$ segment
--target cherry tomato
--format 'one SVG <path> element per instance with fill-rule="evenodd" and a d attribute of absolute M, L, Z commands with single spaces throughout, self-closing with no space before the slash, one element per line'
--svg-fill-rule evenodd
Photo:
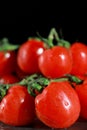
<path fill-rule="evenodd" d="M 0 79 L 0 84 L 10 84 L 19 82 L 19 79 L 15 76 L 11 74 L 7 74 L 9 75 L 3 75 Z"/>
<path fill-rule="evenodd" d="M 37 95 L 35 99 L 35 105 L 36 113 L 39 120 L 40 118 L 40 122 L 41 121 L 46 125 L 53 128 L 65 128 L 69 127 L 76 122 L 76 121 L 79 117 L 80 113 L 80 104 L 78 96 L 76 92 L 67 81 L 62 81 L 64 82 L 52 82 L 43 90 L 41 94 Z"/>
<path fill-rule="evenodd" d="M 82 118 L 87 120 L 87 82 L 79 85 L 77 85 L 75 87 L 75 89 L 79 97 L 81 106 L 81 111 L 80 115 Z"/>
<path fill-rule="evenodd" d="M 71 71 L 72 67 L 72 58 L 70 53 L 68 49 L 64 47 L 58 46 L 56 46 L 50 49 L 45 50 L 41 55 L 38 60 L 39 67 L 43 75 L 49 78 L 57 78 L 63 76 Z"/>
<path fill-rule="evenodd" d="M 20 48 L 19 47 L 18 55 L 17 59 L 19 67 L 21 68 L 21 70 L 27 73 L 31 74 L 40 72 L 38 65 L 38 58 L 43 52 L 45 48 L 44 47 L 44 43 L 41 41 L 35 39 L 31 39 L 22 44 Z"/>
<path fill-rule="evenodd" d="M 87 73 L 87 46 L 85 44 L 78 42 L 76 42 L 72 44 L 70 49 L 72 54 L 73 64 L 72 68 L 71 73 L 75 75 L 83 75 Z"/>
<path fill-rule="evenodd" d="M 16 61 L 17 55 L 16 57 L 16 52 L 14 51 L 0 51 L 0 76 L 7 74 L 9 74 L 15 71 Z"/>
<path fill-rule="evenodd" d="M 87 79 L 87 76 L 85 75 L 77 75 L 75 76 L 79 78 L 79 79 L 83 80 Z"/>
<path fill-rule="evenodd" d="M 87 76 L 86 76 L 83 81 L 83 84 L 87 84 Z"/>
<path fill-rule="evenodd" d="M 14 85 L 16 86 L 12 86 L 8 91 L 6 96 L 1 100 L 0 107 L 0 121 L 6 124 L 16 126 L 20 126 L 29 125 L 33 122 L 35 114 L 34 99 L 32 96 L 30 96 L 28 92 L 26 87 L 18 85 Z"/>

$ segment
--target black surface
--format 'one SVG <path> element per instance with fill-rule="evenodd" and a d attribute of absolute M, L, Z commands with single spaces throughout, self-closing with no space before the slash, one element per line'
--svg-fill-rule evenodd
<path fill-rule="evenodd" d="M 0 130 L 86 130 L 87 128 L 87 122 L 78 122 L 76 123 L 70 127 L 68 128 L 66 128 L 62 129 L 64 128 L 60 129 L 62 128 L 58 129 L 60 128 L 56 129 L 50 128 L 46 126 L 42 125 L 44 124 L 38 123 L 31 126 L 21 127 L 19 127 L 9 126 L 2 123 L 0 123 Z"/>

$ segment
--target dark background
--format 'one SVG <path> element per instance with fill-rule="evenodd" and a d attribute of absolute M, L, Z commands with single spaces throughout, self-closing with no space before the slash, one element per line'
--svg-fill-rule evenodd
<path fill-rule="evenodd" d="M 56 1 L 48 2 L 48 3 L 43 1 L 37 2 L 39 1 L 37 1 L 27 2 L 29 3 L 24 2 L 24 3 L 22 2 L 18 4 L 19 3 L 9 3 L 11 4 L 6 3 L 6 2 L 1 5 L 2 9 L 1 8 L 0 23 L 0 39 L 4 38 L 2 37 L 6 37 L 14 44 L 21 44 L 25 41 L 26 41 L 28 37 L 37 36 L 36 32 L 39 32 L 43 37 L 47 37 L 49 32 L 52 27 L 55 27 L 58 32 L 60 32 L 60 30 L 62 30 L 62 34 L 64 39 L 69 40 L 71 43 L 77 40 L 85 43 L 86 45 L 87 43 L 87 19 L 86 3 L 79 1 L 79 3 L 74 2 L 72 3 L 71 1 L 66 2 L 60 1 L 62 2 L 54 2 Z"/>

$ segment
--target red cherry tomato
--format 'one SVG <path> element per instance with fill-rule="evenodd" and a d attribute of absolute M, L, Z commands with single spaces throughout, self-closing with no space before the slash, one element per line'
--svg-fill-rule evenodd
<path fill-rule="evenodd" d="M 43 52 L 45 48 L 44 47 L 44 43 L 41 41 L 35 39 L 31 39 L 29 40 L 23 44 L 21 46 L 19 49 L 18 53 L 18 57 L 17 58 L 18 64 L 22 71 L 23 71 L 30 74 L 36 73 L 40 72 L 38 65 L 38 58 Z"/>
<path fill-rule="evenodd" d="M 16 52 L 14 51 L 0 51 L 0 76 L 7 74 L 9 74 L 15 71 L 16 61 L 17 55 L 16 57 Z"/>
<path fill-rule="evenodd" d="M 87 120 L 87 80 L 85 83 L 78 85 L 75 86 L 75 89 L 79 97 L 80 102 L 81 106 L 81 111 L 80 115 L 82 118 Z"/>
<path fill-rule="evenodd" d="M 87 77 L 86 75 L 83 81 L 83 84 L 87 84 Z"/>
<path fill-rule="evenodd" d="M 75 91 L 68 82 L 64 81 L 66 82 L 53 82 L 48 85 L 43 91 L 42 93 L 36 96 L 35 101 L 35 106 L 37 117 L 46 125 L 53 128 L 65 128 L 69 127 L 73 124 L 75 123 L 78 118 L 80 114 L 80 104 L 79 99 L 76 92 Z"/>
<path fill-rule="evenodd" d="M 56 46 L 50 49 L 45 50 L 41 55 L 39 58 L 38 65 L 39 63 L 39 67 L 43 75 L 44 75 L 49 78 L 57 78 L 63 76 L 71 71 L 72 67 L 72 60 L 71 55 L 68 49 L 64 47 L 58 46 Z"/>
<path fill-rule="evenodd" d="M 7 74 L 9 75 L 3 75 L 0 79 L 0 84 L 10 84 L 19 82 L 19 79 L 15 76 L 11 74 Z"/>
<path fill-rule="evenodd" d="M 73 43 L 70 49 L 72 54 L 73 64 L 71 73 L 75 75 L 82 75 L 87 74 L 87 46 L 85 44 L 77 42 Z"/>
<path fill-rule="evenodd" d="M 6 124 L 16 126 L 20 126 L 29 125 L 33 122 L 35 114 L 34 99 L 32 96 L 30 96 L 26 88 L 27 87 L 19 86 L 21 85 L 16 85 L 12 87 L 8 90 L 8 91 L 6 96 L 4 97 L 0 103 L 0 121 Z"/>
<path fill-rule="evenodd" d="M 75 76 L 79 78 L 79 79 L 83 80 L 87 79 L 87 76 L 85 75 L 77 75 Z"/>

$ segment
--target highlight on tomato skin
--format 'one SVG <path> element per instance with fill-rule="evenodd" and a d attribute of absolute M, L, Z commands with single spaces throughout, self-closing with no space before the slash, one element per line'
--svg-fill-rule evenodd
<path fill-rule="evenodd" d="M 36 95 L 35 102 L 35 108 L 38 119 L 43 122 L 43 123 L 49 127 L 54 128 L 67 128 L 71 126 L 76 122 L 79 117 L 80 113 L 80 102 L 78 96 L 76 92 L 71 86 L 68 82 L 53 82 L 47 86 L 43 91 L 42 93 L 37 96 Z"/>
<path fill-rule="evenodd" d="M 85 43 L 79 42 L 75 42 L 71 45 L 70 50 L 72 54 L 72 56 L 73 64 L 72 69 L 70 73 L 74 75 L 83 75 L 87 74 L 87 45 L 83 44 Z"/>
<path fill-rule="evenodd" d="M 71 52 L 67 48 L 59 46 L 54 46 L 56 47 L 53 47 L 50 49 L 45 50 L 40 56 L 38 62 L 41 73 L 48 78 L 56 78 L 64 76 L 66 74 L 70 73 L 72 68 L 72 59 Z"/>
<path fill-rule="evenodd" d="M 9 51 L 3 52 L 5 51 L 0 51 L 0 76 L 7 74 L 11 74 L 11 73 L 15 72 L 16 61 L 17 55 L 15 51 Z"/>
<path fill-rule="evenodd" d="M 31 96 L 29 94 L 26 87 L 19 85 L 15 85 L 11 87 L 8 91 L 6 95 L 1 101 L 0 104 L 0 121 L 5 124 L 12 126 L 24 126 L 29 125 L 34 121 L 35 115 L 35 111 L 34 98 Z"/>
<path fill-rule="evenodd" d="M 29 39 L 29 40 L 22 44 L 18 51 L 17 60 L 19 66 L 21 70 L 25 72 L 26 73 L 31 74 L 36 73 L 40 73 L 40 70 L 38 66 L 38 59 L 41 54 L 42 54 L 45 49 L 44 44 L 45 43 L 41 41 L 36 39 Z"/>
<path fill-rule="evenodd" d="M 19 78 L 16 76 L 11 74 L 7 74 L 0 77 L 0 84 L 10 84 L 19 82 Z"/>

